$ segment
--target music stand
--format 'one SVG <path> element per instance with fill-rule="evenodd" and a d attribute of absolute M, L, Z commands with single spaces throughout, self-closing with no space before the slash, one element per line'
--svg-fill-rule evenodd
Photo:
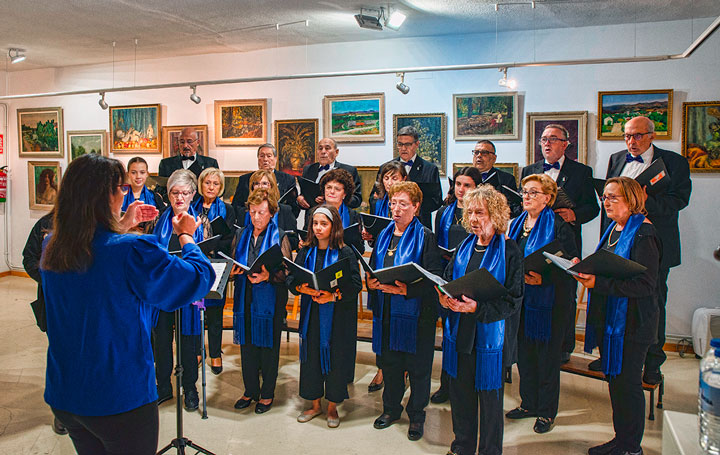
<path fill-rule="evenodd" d="M 157 455 L 164 454 L 173 448 L 177 448 L 177 453 L 181 455 L 185 455 L 185 448 L 189 447 L 197 451 L 196 453 L 202 453 L 208 455 L 216 455 L 209 451 L 194 443 L 183 435 L 183 416 L 181 392 L 183 369 L 181 361 L 181 336 L 180 332 L 181 324 L 181 308 L 175 311 L 175 332 L 176 356 L 175 372 L 176 382 L 175 386 L 176 392 L 176 425 L 177 433 L 175 438 L 158 452 Z M 232 262 L 224 259 L 212 259 L 211 262 L 216 273 L 216 278 L 210 291 L 205 298 L 214 299 L 221 298 L 230 275 L 231 266 Z"/>

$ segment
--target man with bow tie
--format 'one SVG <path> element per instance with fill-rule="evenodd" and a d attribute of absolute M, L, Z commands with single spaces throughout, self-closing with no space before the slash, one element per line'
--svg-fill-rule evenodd
<path fill-rule="evenodd" d="M 210 167 L 219 168 L 217 160 L 208 156 L 204 156 L 196 154 L 199 143 L 199 139 L 196 130 L 190 126 L 182 130 L 178 139 L 179 154 L 171 157 L 165 158 L 160 161 L 158 175 L 161 177 L 169 177 L 175 170 L 182 169 L 186 169 L 192 171 L 198 177 L 203 170 Z"/>
<path fill-rule="evenodd" d="M 476 144 L 473 150 L 473 164 L 481 173 L 483 183 L 492 185 L 496 190 L 505 195 L 511 210 L 511 218 L 519 216 L 522 212 L 522 205 L 520 200 L 515 197 L 504 187 L 508 187 L 513 191 L 517 192 L 517 184 L 515 176 L 494 167 L 497 158 L 496 149 L 494 143 L 488 140 L 480 140 Z"/>
<path fill-rule="evenodd" d="M 330 138 L 323 138 L 318 143 L 317 156 L 318 162 L 306 166 L 303 170 L 302 177 L 318 183 L 323 176 L 332 169 L 343 169 L 349 172 L 353 178 L 355 186 L 354 192 L 349 201 L 346 205 L 350 208 L 354 208 L 359 207 L 362 201 L 362 191 L 360 178 L 356 168 L 350 165 L 338 162 L 336 159 L 339 153 L 336 141 Z M 303 195 L 297 197 L 297 204 L 303 209 L 307 210 L 311 206 L 310 201 L 306 201 Z M 312 205 L 319 204 L 325 200 L 320 195 Z"/>
<path fill-rule="evenodd" d="M 670 186 L 663 192 L 647 198 L 645 205 L 648 219 L 653 223 L 662 242 L 662 256 L 657 281 L 657 290 L 659 310 L 658 342 L 650 347 L 645 360 L 643 379 L 646 383 L 655 384 L 661 381 L 660 367 L 666 358 L 663 348 L 665 341 L 666 304 L 668 291 L 667 280 L 670 268 L 681 264 L 678 212 L 688 205 L 692 187 L 687 159 L 676 153 L 653 146 L 655 125 L 653 121 L 646 117 L 636 117 L 625 123 L 623 136 L 628 149 L 614 153 L 610 158 L 606 178 L 621 176 L 635 178 L 651 165 L 654 160 L 662 159 L 670 177 Z M 601 234 L 611 222 L 603 213 Z"/>
<path fill-rule="evenodd" d="M 523 168 L 522 178 L 532 174 L 546 174 L 556 181 L 558 187 L 558 191 L 562 190 L 568 197 L 572 203 L 573 207 L 558 207 L 557 199 L 553 208 L 573 229 L 578 250 L 582 253 L 582 225 L 594 219 L 600 211 L 593 185 L 593 171 L 590 167 L 569 158 L 564 154 L 570 144 L 568 130 L 560 124 L 549 124 L 545 128 L 539 141 L 544 159 Z M 567 327 L 562 350 L 562 362 L 568 362 L 575 345 L 575 311 L 570 311 L 566 323 Z M 576 302 L 572 302 L 573 310 L 576 306 Z"/>

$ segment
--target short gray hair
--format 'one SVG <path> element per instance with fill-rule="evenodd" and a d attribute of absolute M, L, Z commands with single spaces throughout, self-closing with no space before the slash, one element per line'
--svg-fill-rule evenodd
<path fill-rule="evenodd" d="M 167 189 L 168 193 L 176 186 L 183 186 L 190 187 L 194 193 L 197 191 L 197 180 L 195 175 L 191 171 L 184 169 L 180 169 L 175 171 L 174 171 L 168 179 L 167 184 Z"/>
<path fill-rule="evenodd" d="M 412 136 L 416 143 L 419 139 L 419 134 L 417 130 L 412 126 L 408 125 L 399 129 L 397 133 L 397 136 Z"/>
<path fill-rule="evenodd" d="M 570 138 L 568 130 L 563 125 L 559 124 L 547 124 L 543 130 L 543 132 L 548 129 L 552 128 L 561 130 L 563 133 L 565 137 L 564 139 L 568 139 Z"/>
<path fill-rule="evenodd" d="M 257 156 L 259 156 L 260 150 L 264 148 L 268 148 L 271 149 L 275 157 L 279 156 L 278 155 L 276 147 L 272 144 L 270 143 L 266 143 L 259 146 L 257 152 Z"/>

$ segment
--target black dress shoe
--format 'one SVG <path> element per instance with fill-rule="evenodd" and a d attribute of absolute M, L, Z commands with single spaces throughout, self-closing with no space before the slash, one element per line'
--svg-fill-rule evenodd
<path fill-rule="evenodd" d="M 430 399 L 431 403 L 438 404 L 440 404 L 448 401 L 449 397 L 449 393 L 447 389 L 448 388 L 440 388 L 432 395 Z"/>
<path fill-rule="evenodd" d="M 262 414 L 270 410 L 273 404 L 273 400 L 268 404 L 263 404 L 259 402 L 256 405 L 254 412 L 257 414 Z"/>
<path fill-rule="evenodd" d="M 602 361 L 601 359 L 598 359 L 594 360 L 588 364 L 588 369 L 591 371 L 602 371 Z"/>
<path fill-rule="evenodd" d="M 371 393 L 382 389 L 384 385 L 384 382 L 379 382 L 381 383 L 372 383 L 368 385 L 368 393 Z"/>
<path fill-rule="evenodd" d="M 235 402 L 234 408 L 240 410 L 249 407 L 252 402 L 252 399 L 245 399 L 241 398 Z"/>
<path fill-rule="evenodd" d="M 196 390 L 190 390 L 185 392 L 184 397 L 184 406 L 187 411 L 194 411 L 198 409 L 199 405 L 199 399 L 198 394 Z"/>
<path fill-rule="evenodd" d="M 662 380 L 662 375 L 659 369 L 649 370 L 645 369 L 643 376 L 643 382 L 652 385 L 659 384 Z"/>
<path fill-rule="evenodd" d="M 384 429 L 392 425 L 393 422 L 399 419 L 399 417 L 394 417 L 388 414 L 384 413 L 376 419 L 373 424 L 374 428 L 379 429 Z"/>
<path fill-rule="evenodd" d="M 617 450 L 611 454 L 616 455 L 645 455 L 641 447 L 639 451 L 633 452 L 626 450 Z"/>
<path fill-rule="evenodd" d="M 57 417 L 54 417 L 52 428 L 55 433 L 59 435 L 67 435 L 68 431 L 66 427 L 61 423 Z"/>
<path fill-rule="evenodd" d="M 529 411 L 521 407 L 518 407 L 506 413 L 505 416 L 510 419 L 520 419 L 533 417 L 537 416 L 536 412 Z"/>
<path fill-rule="evenodd" d="M 159 405 L 173 398 L 173 394 L 171 389 L 158 389 L 158 397 L 157 404 Z"/>
<path fill-rule="evenodd" d="M 547 418 L 543 417 L 538 417 L 534 425 L 533 429 L 535 433 L 541 434 L 549 432 L 552 428 L 554 424 L 554 419 Z"/>
<path fill-rule="evenodd" d="M 420 440 L 423 436 L 424 432 L 424 423 L 420 422 L 410 423 L 408 433 L 408 439 L 412 441 L 416 441 Z"/>
<path fill-rule="evenodd" d="M 588 448 L 588 455 L 608 455 L 612 453 L 616 448 L 616 443 L 615 438 L 609 441 L 600 445 L 595 446 Z"/>
<path fill-rule="evenodd" d="M 561 364 L 564 364 L 569 362 L 571 358 L 571 352 L 562 352 L 561 355 Z"/>
<path fill-rule="evenodd" d="M 220 366 L 211 366 L 211 370 L 214 375 L 218 375 L 223 371 L 223 367 L 222 365 Z"/>

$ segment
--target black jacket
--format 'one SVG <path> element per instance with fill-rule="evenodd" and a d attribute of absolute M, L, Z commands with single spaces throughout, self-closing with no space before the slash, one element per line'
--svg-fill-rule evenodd
<path fill-rule="evenodd" d="M 23 250 L 23 266 L 30 277 L 38 283 L 37 290 L 37 299 L 31 303 L 38 327 L 44 332 L 46 331 L 46 321 L 45 304 L 43 292 L 41 284 L 41 277 L 39 271 L 39 264 L 42 252 L 42 245 L 45 235 L 52 229 L 52 212 L 45 215 L 38 220 L 33 227 L 29 235 L 25 246 Z"/>
<path fill-rule="evenodd" d="M 349 208 L 356 208 L 360 206 L 362 202 L 362 192 L 360 176 L 355 167 L 335 161 L 335 169 L 343 169 L 349 172 L 353 178 L 355 188 L 353 193 L 345 202 Z M 319 173 L 320 164 L 316 162 L 309 165 L 305 166 L 302 173 L 302 177 L 312 181 L 316 181 Z M 307 202 L 312 204 L 311 200 Z"/>
<path fill-rule="evenodd" d="M 245 208 L 245 204 L 249 195 L 249 182 L 253 172 L 250 172 L 239 177 L 238 184 L 231 203 L 238 213 L 241 208 Z M 278 185 L 278 189 L 281 197 L 289 190 L 296 187 L 296 181 L 294 177 L 278 170 L 273 170 Z M 297 217 L 300 210 L 295 200 L 294 199 L 288 204 L 291 208 L 294 216 Z"/>
<path fill-rule="evenodd" d="M 648 217 L 655 227 L 658 235 L 663 245 L 663 252 L 661 267 L 668 268 L 681 264 L 681 249 L 678 222 L 678 212 L 688 205 L 692 189 L 689 167 L 687 159 L 676 153 L 654 147 L 653 161 L 662 157 L 670 178 L 670 187 L 662 193 L 654 196 L 648 196 L 645 207 L 648 213 Z M 623 150 L 615 153 L 610 157 L 607 174 L 607 178 L 616 177 L 620 175 L 626 163 L 625 156 L 628 150 Z M 601 236 L 609 225 L 610 221 L 603 211 Z"/>
<path fill-rule="evenodd" d="M 506 197 L 509 206 L 511 210 L 511 218 L 519 216 L 522 212 L 522 201 L 518 199 L 502 186 L 508 186 L 512 191 L 517 191 L 517 184 L 515 176 L 494 167 L 488 171 L 488 175 L 495 173 L 485 183 L 491 185 Z"/>
<path fill-rule="evenodd" d="M 176 156 L 165 158 L 160 161 L 158 175 L 161 177 L 168 177 L 175 171 L 179 169 L 183 169 L 182 160 L 180 155 L 176 155 Z M 194 163 L 187 169 L 194 173 L 198 177 L 203 170 L 210 167 L 219 168 L 218 161 L 214 158 L 197 154 Z"/>

